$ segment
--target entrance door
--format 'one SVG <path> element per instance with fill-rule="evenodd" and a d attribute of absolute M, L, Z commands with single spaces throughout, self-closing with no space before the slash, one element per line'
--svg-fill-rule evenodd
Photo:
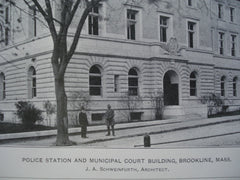
<path fill-rule="evenodd" d="M 179 89 L 178 85 L 179 83 L 178 76 L 175 71 L 168 71 L 164 76 L 164 84 L 163 82 L 164 88 L 164 105 L 179 105 L 179 97 L 178 93 Z"/>

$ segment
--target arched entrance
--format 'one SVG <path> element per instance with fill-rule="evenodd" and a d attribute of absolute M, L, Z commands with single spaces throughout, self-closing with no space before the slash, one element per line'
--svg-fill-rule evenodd
<path fill-rule="evenodd" d="M 179 105 L 179 78 L 176 72 L 172 70 L 170 70 L 165 73 L 163 81 L 164 95 L 164 105 Z"/>

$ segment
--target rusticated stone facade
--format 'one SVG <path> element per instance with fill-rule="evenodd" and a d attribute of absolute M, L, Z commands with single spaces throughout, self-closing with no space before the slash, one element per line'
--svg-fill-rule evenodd
<path fill-rule="evenodd" d="M 105 111 L 109 103 L 115 111 L 117 122 L 136 120 L 150 120 L 155 118 L 155 106 L 153 100 L 157 93 L 162 92 L 164 96 L 164 118 L 170 118 L 174 116 L 207 117 L 207 107 L 200 102 L 201 97 L 210 93 L 218 94 L 227 100 L 231 109 L 239 109 L 240 103 L 239 81 L 240 75 L 240 18 L 240 2 L 236 0 L 207 0 L 197 1 L 193 0 L 191 5 L 187 0 L 146 1 L 116 0 L 105 0 L 101 4 L 95 14 L 87 19 L 78 47 L 67 69 L 65 76 L 65 83 L 69 101 L 69 118 L 72 125 L 76 125 L 76 118 L 79 111 L 79 104 L 73 94 L 83 93 L 89 103 L 87 109 L 89 122 L 93 124 L 105 123 L 101 116 Z M 2 1 L 1 6 L 3 13 L 0 18 L 1 44 L 0 55 L 1 91 L 0 110 L 4 117 L 4 121 L 18 122 L 16 116 L 14 103 L 20 100 L 32 102 L 44 111 L 43 102 L 49 101 L 55 105 L 54 80 L 50 60 L 53 47 L 50 34 L 41 16 L 20 1 Z M 89 19 L 97 16 L 98 28 L 91 24 Z M 71 27 L 70 33 L 75 31 L 77 21 L 77 15 Z M 55 125 L 55 117 L 53 113 L 50 125 Z M 58 6 L 53 6 L 55 14 L 58 14 Z M 43 123 L 48 124 L 47 120 Z"/>

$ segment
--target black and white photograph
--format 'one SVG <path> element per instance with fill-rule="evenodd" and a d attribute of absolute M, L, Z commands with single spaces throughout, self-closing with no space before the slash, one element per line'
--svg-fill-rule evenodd
<path fill-rule="evenodd" d="M 48 177 L 42 174 L 45 179 L 78 179 L 89 178 L 148 179 L 207 179 L 235 180 L 240 179 L 240 168 L 235 166 L 240 160 L 240 119 L 240 0 L 0 0 L 0 159 L 6 159 L 0 162 L 0 179 L 41 179 L 41 177 L 25 173 L 13 175 L 2 171 L 8 167 L 22 165 L 24 169 L 30 166 L 35 173 L 35 167 L 46 165 L 50 170 L 54 164 L 57 170 L 78 163 L 87 175 L 83 176 L 70 174 L 59 177 L 60 173 L 55 176 L 53 170 Z M 193 168 L 205 167 L 191 176 L 179 172 L 187 172 L 187 168 Z M 3 168 L 8 157 L 12 158 L 12 164 Z M 18 150 L 24 154 L 13 154 Z M 212 172 L 204 173 L 212 168 Z M 65 156 L 69 151 L 70 157 Z M 37 155 L 38 150 L 43 152 Z"/>

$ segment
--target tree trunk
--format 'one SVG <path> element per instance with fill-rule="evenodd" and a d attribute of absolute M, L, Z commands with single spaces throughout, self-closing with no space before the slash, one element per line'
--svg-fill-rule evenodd
<path fill-rule="evenodd" d="M 64 75 L 60 77 L 55 77 L 55 91 L 57 103 L 57 132 L 56 145 L 58 146 L 62 146 L 71 145 L 74 143 L 70 141 L 68 135 L 68 121 L 67 102 L 67 97 L 65 92 L 64 79 Z"/>

